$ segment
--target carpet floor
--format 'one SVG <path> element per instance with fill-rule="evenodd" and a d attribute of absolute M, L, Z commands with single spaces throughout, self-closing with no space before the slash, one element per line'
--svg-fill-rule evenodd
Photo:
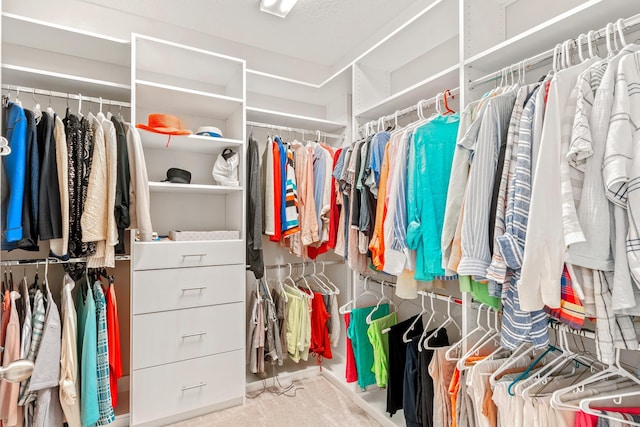
<path fill-rule="evenodd" d="M 224 426 L 270 427 L 277 426 L 290 427 L 305 426 L 323 427 L 332 426 L 342 426 L 355 427 L 362 426 L 373 427 L 381 425 L 354 403 L 351 398 L 333 385 L 325 378 L 321 376 L 294 382 L 297 388 L 294 398 L 265 391 L 254 399 L 246 399 L 246 405 L 228 409 L 183 421 L 175 424 L 170 427 L 201 427 Z M 294 395 L 292 391 L 286 393 Z"/>

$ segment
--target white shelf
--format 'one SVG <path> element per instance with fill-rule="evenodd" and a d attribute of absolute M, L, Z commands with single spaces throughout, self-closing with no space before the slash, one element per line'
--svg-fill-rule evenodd
<path fill-rule="evenodd" d="M 76 94 L 80 93 L 87 96 L 102 97 L 109 99 L 121 101 L 128 101 L 130 98 L 130 85 L 116 82 L 96 79 L 75 75 L 55 72 L 12 64 L 2 64 L 2 78 L 3 82 L 11 85 L 18 85 L 69 93 Z"/>
<path fill-rule="evenodd" d="M 13 14 L 2 13 L 2 42 L 22 46 L 27 46 L 45 51 L 56 52 L 61 54 L 95 60 L 101 62 L 126 66 L 130 66 L 130 41 L 106 36 L 83 30 L 59 25 Z"/>
<path fill-rule="evenodd" d="M 134 34 L 136 50 L 136 74 L 137 78 L 188 87 L 193 89 L 217 93 L 223 95 L 240 97 L 243 93 L 239 78 L 242 74 L 244 69 L 244 61 L 204 50 L 150 37 Z M 167 58 L 172 58 L 168 62 Z"/>
<path fill-rule="evenodd" d="M 251 121 L 295 128 L 302 128 L 312 130 L 317 130 L 329 133 L 342 133 L 345 129 L 347 124 L 328 120 L 305 116 L 265 109 L 246 106 L 246 117 L 247 121 Z"/>
<path fill-rule="evenodd" d="M 169 85 L 142 80 L 136 80 L 136 98 L 139 106 L 144 106 L 157 111 L 167 112 L 179 110 L 181 113 L 201 117 L 209 117 L 221 119 L 226 119 L 239 109 L 243 103 L 243 99 L 231 97 Z"/>
<path fill-rule="evenodd" d="M 149 188 L 150 192 L 174 193 L 193 194 L 205 194 L 224 195 L 233 193 L 242 192 L 242 187 L 233 187 L 214 185 L 192 184 L 183 184 L 164 182 L 149 182 Z"/>
<path fill-rule="evenodd" d="M 153 149 L 165 149 L 169 151 L 183 151 L 207 154 L 216 154 L 220 152 L 225 148 L 236 148 L 243 146 L 243 141 L 239 140 L 223 138 L 215 138 L 193 134 L 191 135 L 168 135 L 151 132 L 142 129 L 138 129 L 140 133 L 143 147 Z M 170 138 L 169 146 L 167 148 L 167 143 Z"/>
<path fill-rule="evenodd" d="M 624 18 L 637 14 L 639 10 L 637 2 L 625 0 L 590 0 L 574 8 L 490 48 L 483 51 L 465 60 L 465 65 L 487 72 L 495 71 L 546 50 L 551 49 L 558 43 L 583 33 L 601 28 L 608 22 L 614 22 L 619 18 Z"/>
<path fill-rule="evenodd" d="M 360 119 L 373 120 L 385 115 L 394 113 L 394 111 L 402 109 L 415 104 L 422 99 L 430 98 L 447 89 L 452 89 L 458 86 L 459 80 L 459 65 L 456 64 L 434 75 L 427 78 L 422 81 L 383 100 L 370 107 L 357 112 L 355 116 Z"/>

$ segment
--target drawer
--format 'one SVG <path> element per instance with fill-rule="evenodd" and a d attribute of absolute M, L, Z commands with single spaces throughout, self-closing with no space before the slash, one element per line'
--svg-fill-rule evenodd
<path fill-rule="evenodd" d="M 135 242 L 132 254 L 132 270 L 142 270 L 204 266 L 234 264 L 245 264 L 245 246 L 243 240 L 232 240 L 224 241 L 196 241 L 176 242 L 172 241 L 150 242 Z"/>
<path fill-rule="evenodd" d="M 218 355 L 191 360 L 168 365 L 140 370 L 132 371 L 132 391 L 131 425 L 137 425 L 155 420 L 159 421 L 170 416 L 229 401 L 243 397 L 245 392 L 244 351 L 236 351 Z"/>
<path fill-rule="evenodd" d="M 246 278 L 245 267 L 241 265 L 228 265 L 226 266 L 140 271 L 133 272 L 132 295 L 132 315 L 170 310 L 245 301 L 245 282 Z"/>
<path fill-rule="evenodd" d="M 245 337 L 244 304 L 240 303 L 222 305 L 171 311 L 133 316 L 132 325 L 133 346 L 132 351 L 133 358 L 132 369 L 138 369 L 236 350 L 244 349 Z"/>

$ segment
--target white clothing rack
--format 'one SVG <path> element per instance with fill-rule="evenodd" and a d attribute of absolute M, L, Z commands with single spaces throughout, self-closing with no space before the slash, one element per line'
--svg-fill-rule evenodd
<path fill-rule="evenodd" d="M 340 139 L 345 138 L 343 134 L 328 133 L 316 130 L 315 131 L 306 129 L 298 128 L 294 128 L 283 126 L 251 121 L 247 121 L 245 125 L 252 127 L 257 127 L 283 131 L 294 132 L 302 134 L 314 134 L 323 137 L 331 138 L 336 139 Z"/>
<path fill-rule="evenodd" d="M 76 263 L 87 262 L 87 257 L 81 257 L 79 258 L 71 258 L 67 260 L 63 260 L 56 258 L 29 259 L 15 260 L 8 260 L 0 261 L 0 266 L 25 266 L 32 265 L 57 264 Z M 115 258 L 116 261 L 130 261 L 130 255 L 117 255 Z"/>
<path fill-rule="evenodd" d="M 389 123 L 397 118 L 410 114 L 418 110 L 418 108 L 428 108 L 436 103 L 444 93 L 442 92 L 431 98 L 421 100 L 415 104 L 401 110 L 396 111 L 395 113 L 383 116 L 377 119 L 364 124 L 365 125 L 360 126 L 359 130 L 362 131 L 372 124 L 375 125 L 380 122 L 382 123 L 387 122 Z M 450 95 L 453 96 L 460 94 L 460 87 L 449 90 Z"/>
<path fill-rule="evenodd" d="M 513 64 L 500 70 L 493 72 L 475 80 L 469 82 L 469 88 L 472 89 L 476 86 L 492 82 L 501 78 L 502 78 L 504 70 L 508 71 L 518 67 L 518 64 Z M 553 59 L 556 49 L 550 49 L 545 51 L 524 60 L 524 66 L 528 69 L 532 68 L 537 65 L 544 63 Z M 623 31 L 628 31 L 633 27 L 640 25 L 640 14 L 635 15 L 623 20 Z M 595 41 L 600 40 L 606 37 L 606 26 L 593 33 L 591 40 Z M 519 62 L 520 66 L 522 66 L 522 62 Z"/>
<path fill-rule="evenodd" d="M 68 93 L 20 86 L 6 84 L 2 84 L 2 89 L 11 91 L 22 92 L 33 95 L 37 94 L 40 95 L 65 99 L 70 100 L 80 100 L 105 105 L 129 108 L 132 107 L 130 103 L 126 102 L 86 96 L 79 94 Z"/>

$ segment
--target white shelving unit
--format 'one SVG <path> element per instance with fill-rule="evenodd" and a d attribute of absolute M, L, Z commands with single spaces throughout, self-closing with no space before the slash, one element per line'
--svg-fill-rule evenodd
<path fill-rule="evenodd" d="M 221 129 L 224 139 L 193 135 L 172 136 L 140 130 L 148 170 L 152 224 L 160 236 L 167 236 L 171 230 L 191 231 L 232 230 L 239 232 L 239 240 L 132 242 L 131 317 L 131 425 L 159 425 L 242 403 L 244 394 L 244 338 L 245 289 L 244 218 L 245 207 L 244 170 L 245 145 L 244 61 L 171 42 L 133 34 L 131 81 L 134 118 L 143 124 L 151 113 L 171 114 L 178 117 L 183 128 L 195 132 L 199 126 L 215 126 Z M 240 158 L 238 187 L 216 185 L 212 175 L 212 169 L 217 157 L 226 147 L 232 149 Z M 189 184 L 162 182 L 169 168 L 187 169 L 192 175 Z M 163 288 L 163 292 L 151 292 L 150 283 Z M 166 293 L 175 295 L 167 300 Z"/>
<path fill-rule="evenodd" d="M 459 87 L 459 3 L 454 0 L 436 0 L 428 3 L 420 13 L 390 36 L 357 59 L 353 65 L 353 131 L 356 135 L 360 126 L 367 122 L 414 104 L 420 100 L 432 97 L 438 92 Z"/>

